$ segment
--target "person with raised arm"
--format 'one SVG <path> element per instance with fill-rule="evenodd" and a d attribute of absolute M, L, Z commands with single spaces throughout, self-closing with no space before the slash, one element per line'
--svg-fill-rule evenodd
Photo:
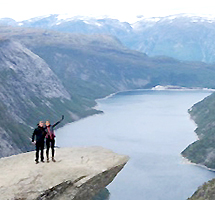
<path fill-rule="evenodd" d="M 52 125 L 51 126 L 50 121 L 46 121 L 46 125 L 45 129 L 47 133 L 46 136 L 46 150 L 47 162 L 49 162 L 49 150 L 51 146 L 52 152 L 52 161 L 55 162 L 56 162 L 55 157 L 54 159 L 55 151 L 54 147 L 55 145 L 55 137 L 56 137 L 54 133 L 54 129 L 56 125 L 57 126 L 64 118 L 64 116 L 63 114 L 61 119 L 62 120 L 60 120 L 54 124 Z"/>

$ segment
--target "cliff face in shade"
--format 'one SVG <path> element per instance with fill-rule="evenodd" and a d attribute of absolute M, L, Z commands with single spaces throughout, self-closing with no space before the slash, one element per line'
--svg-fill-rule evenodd
<path fill-rule="evenodd" d="M 38 200 L 42 199 L 49 200 L 65 200 L 69 199 L 76 200 L 89 200 L 94 196 L 102 189 L 106 187 L 115 177 L 128 161 L 128 157 L 123 155 L 119 155 L 109 150 L 98 147 L 89 147 L 85 148 L 78 147 L 74 148 L 62 148 L 56 150 L 56 162 L 34 164 L 35 151 L 0 159 L 0 193 L 1 199 L 7 199 Z"/>
<path fill-rule="evenodd" d="M 20 43 L 8 40 L 0 40 L 0 113 L 1 111 L 0 118 L 0 157 L 22 152 L 25 151 L 30 150 L 30 142 L 29 138 L 32 131 L 29 126 L 35 126 L 33 120 L 38 121 L 39 120 L 34 118 L 39 114 L 41 118 L 45 109 L 51 110 L 51 106 L 66 105 L 60 101 L 71 101 L 71 97 L 63 86 L 61 82 L 45 62 L 38 56 L 22 45 Z M 50 102 L 57 99 L 57 103 Z"/>
<path fill-rule="evenodd" d="M 54 72 L 50 68 L 48 64 L 44 60 L 20 43 L 12 40 L 0 40 L 0 157 L 8 156 L 19 153 L 28 151 L 33 149 L 29 138 L 31 137 L 34 128 L 39 120 L 48 120 L 56 122 L 63 113 L 65 115 L 65 119 L 61 125 L 78 119 L 85 116 L 95 113 L 90 107 L 85 105 L 79 98 L 74 95 L 69 94 L 68 90 L 63 86 L 62 82 Z"/>

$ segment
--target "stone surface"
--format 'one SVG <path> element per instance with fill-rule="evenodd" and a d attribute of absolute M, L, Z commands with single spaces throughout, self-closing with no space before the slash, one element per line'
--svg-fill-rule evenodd
<path fill-rule="evenodd" d="M 73 148 L 64 148 L 56 149 L 56 162 L 43 163 L 35 164 L 34 160 L 35 158 L 35 152 L 30 152 L 0 159 L 0 195 L 1 199 L 8 199 L 13 200 L 18 199 L 26 200 L 41 199 L 64 200 L 68 199 L 81 200 L 88 200 L 111 182 L 117 174 L 124 166 L 128 160 L 127 156 L 117 154 L 101 147 L 75 147 Z"/>

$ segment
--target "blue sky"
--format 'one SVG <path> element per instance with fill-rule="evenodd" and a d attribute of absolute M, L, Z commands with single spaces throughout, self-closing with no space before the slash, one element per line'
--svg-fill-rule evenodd
<path fill-rule="evenodd" d="M 51 14 L 65 14 L 67 13 L 74 16 L 80 15 L 85 16 L 109 16 L 124 21 L 132 22 L 136 20 L 136 15 L 142 15 L 146 17 L 155 17 L 171 15 L 173 14 L 188 13 L 200 15 L 214 15 L 214 7 L 215 3 L 211 0 L 198 1 L 196 0 L 182 0 L 178 1 L 170 0 L 108 0 L 62 0 L 58 1 L 54 0 L 39 0 L 35 1 L 29 0 L 0 0 L 0 18 L 9 17 L 19 21 L 33 17 L 46 15 Z"/>

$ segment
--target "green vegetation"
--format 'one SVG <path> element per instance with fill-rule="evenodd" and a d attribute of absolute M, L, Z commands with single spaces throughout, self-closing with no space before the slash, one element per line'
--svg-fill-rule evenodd
<path fill-rule="evenodd" d="M 198 127 L 195 131 L 197 134 L 199 138 L 199 140 L 188 146 L 182 153 L 182 155 L 190 160 L 195 163 L 207 166 L 208 168 L 212 168 L 215 169 L 215 93 L 213 93 L 213 94 L 206 98 L 202 101 L 194 105 L 189 111 L 190 114 L 192 118 L 196 123 Z"/>
<path fill-rule="evenodd" d="M 31 150 L 30 146 L 29 133 L 30 129 L 29 127 L 17 122 L 10 114 L 6 109 L 6 107 L 1 101 L 0 103 L 0 122 L 1 128 L 3 128 L 7 132 L 11 139 L 11 142 L 12 146 L 17 146 L 23 151 Z"/>
<path fill-rule="evenodd" d="M 215 179 L 212 180 L 206 183 L 202 186 L 198 188 L 198 190 L 192 195 L 193 196 L 187 199 L 189 200 L 214 200 L 215 198 Z"/>

